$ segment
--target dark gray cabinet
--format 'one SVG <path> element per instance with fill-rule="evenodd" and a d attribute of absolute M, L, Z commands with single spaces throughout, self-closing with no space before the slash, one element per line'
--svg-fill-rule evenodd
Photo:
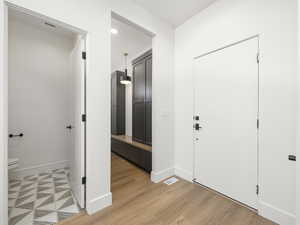
<path fill-rule="evenodd" d="M 125 94 L 126 90 L 125 89 L 125 85 L 120 84 L 120 79 L 124 74 L 124 72 L 118 71 L 117 71 L 111 74 L 111 133 L 115 135 L 124 135 L 125 133 L 125 104 Z"/>
<path fill-rule="evenodd" d="M 145 84 L 146 90 L 146 102 L 152 102 L 152 57 L 149 57 L 145 59 L 146 67 L 146 86 Z"/>
<path fill-rule="evenodd" d="M 152 143 L 152 51 L 150 50 L 136 59 L 132 61 L 133 69 L 133 81 L 132 85 L 133 89 L 132 108 L 132 118 L 133 140 L 149 145 L 153 144 Z"/>
<path fill-rule="evenodd" d="M 111 148 L 112 152 L 113 152 L 127 160 L 139 167 L 143 169 L 149 173 L 152 171 L 152 152 L 150 151 L 145 150 L 116 139 L 115 138 L 111 138 Z"/>
<path fill-rule="evenodd" d="M 138 103 L 140 102 L 144 102 L 145 100 L 145 90 L 146 86 L 145 75 L 145 65 L 144 61 L 140 61 L 135 64 L 133 68 L 134 73 L 133 89 L 133 101 Z"/>
<path fill-rule="evenodd" d="M 144 102 L 135 102 L 137 103 L 133 104 L 133 121 L 134 119 L 133 126 L 133 138 L 136 142 L 137 141 L 144 143 L 145 141 L 146 133 L 144 125 L 146 123 L 145 106 Z"/>
<path fill-rule="evenodd" d="M 152 103 L 150 102 L 146 102 L 145 108 L 146 106 L 146 113 L 145 111 L 146 116 L 147 120 L 146 118 L 146 123 L 145 136 L 146 144 L 151 145 L 152 143 Z"/>

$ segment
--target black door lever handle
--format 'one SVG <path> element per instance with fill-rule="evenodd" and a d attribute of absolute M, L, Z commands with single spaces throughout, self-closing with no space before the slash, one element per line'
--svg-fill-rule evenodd
<path fill-rule="evenodd" d="M 70 126 L 66 126 L 66 129 L 70 129 L 71 130 L 73 128 L 72 125 L 68 125 Z"/>
<path fill-rule="evenodd" d="M 25 134 L 21 133 L 17 135 L 11 134 L 9 134 L 9 138 L 19 137 L 23 137 L 24 135 Z"/>
<path fill-rule="evenodd" d="M 199 130 L 203 128 L 198 124 L 200 123 L 196 123 L 194 126 L 195 130 Z"/>

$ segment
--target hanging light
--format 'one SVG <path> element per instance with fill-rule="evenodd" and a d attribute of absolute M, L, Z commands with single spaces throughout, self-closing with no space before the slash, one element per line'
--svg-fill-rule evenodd
<path fill-rule="evenodd" d="M 125 74 L 122 76 L 121 77 L 120 83 L 126 85 L 130 84 L 131 82 L 131 78 L 132 77 L 128 76 L 127 63 L 127 61 L 128 53 L 124 53 L 125 63 Z"/>

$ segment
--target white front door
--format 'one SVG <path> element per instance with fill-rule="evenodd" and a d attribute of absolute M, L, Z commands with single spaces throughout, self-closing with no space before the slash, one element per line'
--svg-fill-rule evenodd
<path fill-rule="evenodd" d="M 196 182 L 208 187 L 229 197 L 245 204 L 253 208 L 257 208 L 257 197 L 256 190 L 257 184 L 258 146 L 257 129 L 258 107 L 258 63 L 257 59 L 258 49 L 258 38 L 254 38 L 227 47 L 195 59 L 194 63 L 195 91 L 195 105 L 194 112 L 196 117 L 194 123 L 199 125 L 199 129 L 195 129 L 194 134 L 194 154 L 195 158 L 194 177 Z"/>
<path fill-rule="evenodd" d="M 85 201 L 85 186 L 82 182 L 82 178 L 85 177 L 85 123 L 82 119 L 82 117 L 85 113 L 85 61 L 82 57 L 82 52 L 85 51 L 85 40 L 80 37 L 78 37 L 75 47 L 73 50 L 71 57 L 72 78 L 73 82 L 72 86 L 71 91 L 73 98 L 73 107 L 71 110 L 73 115 L 72 116 L 74 126 L 72 130 L 73 142 L 73 148 L 71 153 L 72 157 L 71 163 L 71 184 L 73 192 L 80 206 L 84 209 Z"/>

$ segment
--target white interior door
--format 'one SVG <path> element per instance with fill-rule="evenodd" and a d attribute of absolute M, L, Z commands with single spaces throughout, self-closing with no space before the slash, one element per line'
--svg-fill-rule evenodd
<path fill-rule="evenodd" d="M 85 177 L 85 122 L 82 121 L 82 115 L 85 114 L 85 61 L 82 57 L 82 52 L 85 51 L 85 40 L 80 37 L 78 38 L 72 53 L 71 58 L 73 82 L 72 88 L 73 102 L 73 108 L 72 112 L 73 116 L 73 122 L 74 126 L 72 130 L 73 141 L 74 145 L 72 153 L 71 168 L 71 184 L 73 192 L 80 206 L 84 209 L 85 201 L 85 185 L 82 184 L 82 178 Z"/>
<path fill-rule="evenodd" d="M 195 119 L 195 124 L 199 124 L 200 128 L 194 130 L 195 163 L 194 174 L 196 182 L 215 190 L 231 198 L 241 202 L 253 208 L 257 208 L 257 197 L 256 193 L 257 177 L 257 132 L 258 104 L 258 64 L 257 60 L 258 48 L 258 39 L 254 38 L 211 53 L 207 55 L 197 58 L 194 63 L 195 87 L 195 116 L 199 116 L 199 120 Z"/>

